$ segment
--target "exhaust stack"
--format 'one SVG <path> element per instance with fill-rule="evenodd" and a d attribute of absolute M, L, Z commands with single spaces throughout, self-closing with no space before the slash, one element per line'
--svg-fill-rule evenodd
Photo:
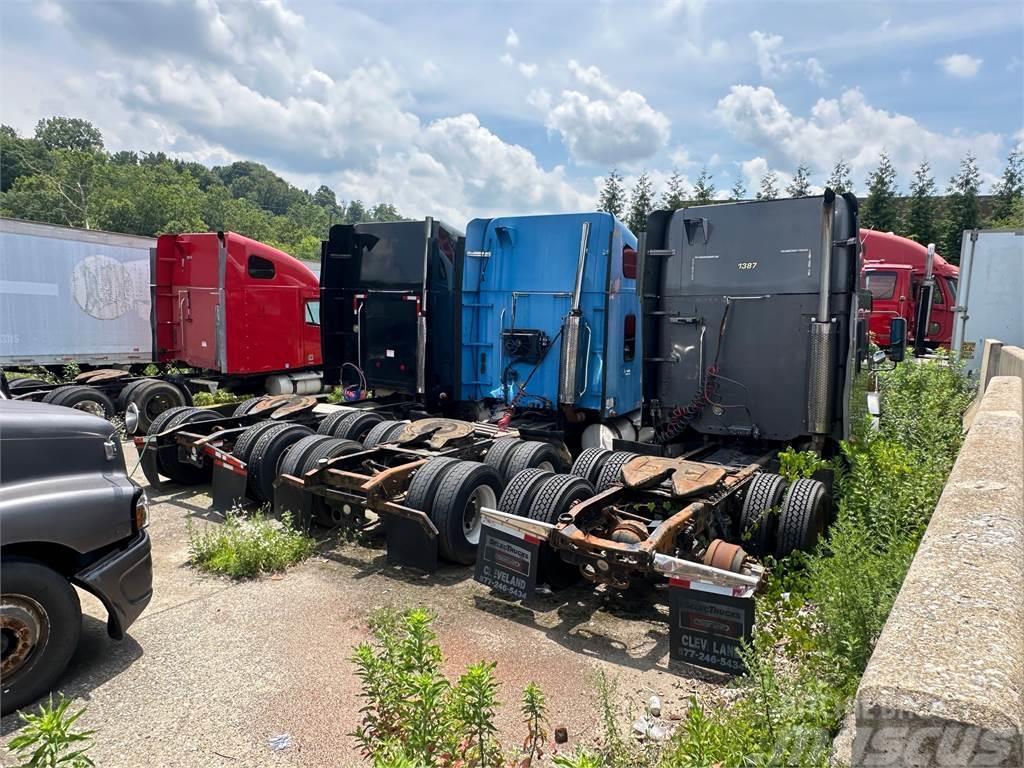
<path fill-rule="evenodd" d="M 571 308 L 562 325 L 561 358 L 559 382 L 559 403 L 565 405 L 574 405 L 580 393 L 579 380 L 580 356 L 580 343 L 583 327 L 582 313 L 580 308 L 583 278 L 591 226 L 589 222 L 583 222 L 577 267 Z"/>
<path fill-rule="evenodd" d="M 824 436 L 830 431 L 833 358 L 835 353 L 834 326 L 830 316 L 829 299 L 831 280 L 835 193 L 826 187 L 822 211 L 822 232 L 819 295 L 817 316 L 811 319 L 809 332 L 808 384 L 807 389 L 807 426 L 810 433 Z"/>

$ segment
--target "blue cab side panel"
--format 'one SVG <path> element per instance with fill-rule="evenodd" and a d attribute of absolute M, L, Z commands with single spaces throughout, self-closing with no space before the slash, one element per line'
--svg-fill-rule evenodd
<path fill-rule="evenodd" d="M 584 221 L 591 223 L 581 293 L 583 369 L 574 407 L 596 412 L 602 417 L 625 413 L 640 407 L 642 396 L 642 359 L 639 298 L 637 294 L 635 268 L 624 273 L 623 255 L 636 251 L 636 238 L 609 213 L 592 213 L 507 217 L 473 220 L 467 227 L 461 326 L 462 348 L 460 399 L 468 401 L 491 399 L 525 408 L 555 409 L 558 405 L 561 359 L 560 332 L 565 318 L 570 311 Z M 532 347 L 532 354 L 515 353 L 503 340 L 503 332 L 518 331 L 541 341 L 540 348 Z M 626 260 L 635 265 L 635 256 Z"/>

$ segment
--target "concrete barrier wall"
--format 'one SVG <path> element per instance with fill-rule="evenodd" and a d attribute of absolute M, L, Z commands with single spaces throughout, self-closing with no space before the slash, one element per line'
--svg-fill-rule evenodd
<path fill-rule="evenodd" d="M 986 389 L 989 381 L 995 376 L 1015 376 L 1019 378 L 1024 378 L 1024 348 L 1005 345 L 1000 341 L 992 339 L 986 339 L 984 345 L 979 373 L 979 380 L 982 384 L 982 392 Z"/>
<path fill-rule="evenodd" d="M 1024 458 L 1024 402 L 1020 377 L 992 376 L 961 451 L 859 687 L 853 717 L 851 763 L 856 766 L 1018 766 L 1024 763 Z"/>

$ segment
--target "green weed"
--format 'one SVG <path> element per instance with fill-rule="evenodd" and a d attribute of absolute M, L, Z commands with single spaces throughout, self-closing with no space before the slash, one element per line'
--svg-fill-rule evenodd
<path fill-rule="evenodd" d="M 190 562 L 203 570 L 237 579 L 254 577 L 267 573 L 279 572 L 309 557 L 315 550 L 316 543 L 312 538 L 294 529 L 290 515 L 285 513 L 280 521 L 269 519 L 260 514 L 250 517 L 229 513 L 222 525 L 208 525 L 198 531 L 190 521 L 188 527 Z"/>
<path fill-rule="evenodd" d="M 21 768 L 84 768 L 95 765 L 86 753 L 91 747 L 93 731 L 76 730 L 73 725 L 84 712 L 84 708 L 69 714 L 71 701 L 62 696 L 55 706 L 51 695 L 48 703 L 41 705 L 38 714 L 19 712 L 19 716 L 24 725 L 20 733 L 9 742 L 9 749 L 23 761 L 19 764 Z"/>

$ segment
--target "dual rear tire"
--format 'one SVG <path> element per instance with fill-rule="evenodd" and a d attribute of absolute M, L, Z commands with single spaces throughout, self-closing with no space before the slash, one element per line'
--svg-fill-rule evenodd
<path fill-rule="evenodd" d="M 777 559 L 782 559 L 797 550 L 808 552 L 813 551 L 828 524 L 829 500 L 826 487 L 819 481 L 805 478 L 797 479 L 787 487 L 784 477 L 771 473 L 760 473 L 747 485 L 740 516 L 741 545 L 755 556 L 773 555 Z"/>

